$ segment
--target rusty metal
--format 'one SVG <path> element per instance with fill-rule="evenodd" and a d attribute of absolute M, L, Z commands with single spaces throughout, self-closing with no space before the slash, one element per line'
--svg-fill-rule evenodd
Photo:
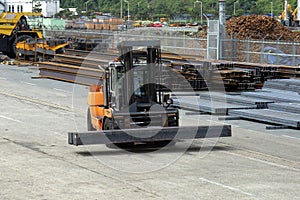
<path fill-rule="evenodd" d="M 272 78 L 282 78 L 287 76 L 287 73 L 283 74 L 282 69 L 286 71 L 289 70 L 291 74 L 299 73 L 298 69 L 290 68 L 286 66 L 278 66 L 262 64 L 245 63 L 222 61 L 211 62 L 197 59 L 192 56 L 180 55 L 169 53 L 162 53 L 162 61 L 164 66 L 182 75 L 190 84 L 189 88 L 193 88 L 195 90 L 204 90 L 208 89 L 207 83 L 216 84 L 223 84 L 222 86 L 228 91 L 241 90 L 251 90 L 261 88 L 265 80 Z M 57 72 L 54 70 L 59 70 L 59 66 L 63 64 L 85 68 L 99 69 L 100 66 L 104 68 L 108 65 L 109 62 L 113 61 L 118 57 L 118 53 L 114 51 L 103 52 L 87 51 L 68 49 L 65 54 L 57 54 L 52 61 L 52 69 L 47 69 L 48 64 L 39 63 L 39 69 L 43 71 L 39 74 L 44 77 L 47 73 L 47 78 L 58 79 L 54 76 L 58 75 L 61 77 L 64 70 Z M 72 77 L 68 72 L 68 76 L 69 82 L 73 82 L 76 77 Z M 73 76 L 77 76 L 81 75 L 81 70 L 76 74 L 72 74 Z M 242 79 L 236 74 L 243 74 L 243 79 Z M 172 83 L 172 77 L 168 77 L 169 82 Z M 53 65 L 58 65 L 57 69 L 53 69 Z M 89 81 L 83 85 L 87 85 L 92 81 Z M 96 77 L 98 74 L 96 73 L 92 76 Z"/>
<path fill-rule="evenodd" d="M 108 62 L 112 60 L 107 59 L 90 57 L 83 57 L 70 55 L 58 54 L 58 56 L 57 54 L 53 60 L 53 61 L 57 63 L 67 64 L 89 68 L 94 68 L 98 69 L 100 65 L 101 66 L 107 65 Z"/>
<path fill-rule="evenodd" d="M 47 62 L 43 62 L 38 65 L 40 73 L 39 72 L 40 77 L 63 81 L 68 82 L 86 85 L 96 84 L 102 81 L 103 73 L 103 71 L 99 69 L 95 69 L 77 66 L 58 63 Z"/>

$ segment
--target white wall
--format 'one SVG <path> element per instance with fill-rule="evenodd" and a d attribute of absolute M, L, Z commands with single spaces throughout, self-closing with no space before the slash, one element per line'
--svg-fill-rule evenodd
<path fill-rule="evenodd" d="M 7 0 L 2 2 L 5 4 L 5 10 L 11 12 L 32 12 L 32 1 L 21 0 L 17 1 L 19 0 Z"/>
<path fill-rule="evenodd" d="M 60 3 L 59 0 L 42 0 L 38 1 L 26 0 L 2 0 L 2 1 L 5 5 L 5 9 L 6 11 L 15 12 L 32 12 L 32 10 L 36 3 L 40 2 L 43 16 L 47 17 L 51 17 L 55 14 L 59 12 L 60 7 Z"/>
<path fill-rule="evenodd" d="M 51 17 L 55 14 L 59 12 L 60 7 L 60 3 L 59 0 L 46 0 L 44 1 L 40 1 L 41 5 L 42 3 L 41 9 L 42 7 L 42 12 L 43 16 L 47 17 Z"/>

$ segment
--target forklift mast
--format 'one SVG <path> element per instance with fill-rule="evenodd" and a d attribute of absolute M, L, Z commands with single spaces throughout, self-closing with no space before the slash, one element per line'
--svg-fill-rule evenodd
<path fill-rule="evenodd" d="M 119 44 L 118 47 L 120 54 L 119 58 L 120 64 L 117 68 L 117 70 L 121 75 L 121 79 L 117 80 L 119 87 L 118 92 L 114 93 L 120 97 L 115 97 L 119 99 L 119 109 L 135 104 L 137 107 L 133 109 L 136 111 L 142 110 L 149 110 L 151 103 L 161 103 L 160 100 L 162 98 L 156 99 L 161 96 L 161 94 L 155 82 L 157 78 L 157 72 L 159 69 L 159 64 L 161 64 L 161 56 L 160 41 L 156 40 L 150 41 L 125 41 Z M 146 103 L 150 105 L 142 108 L 138 106 L 140 106 Z M 143 50 L 139 49 L 143 46 Z"/>

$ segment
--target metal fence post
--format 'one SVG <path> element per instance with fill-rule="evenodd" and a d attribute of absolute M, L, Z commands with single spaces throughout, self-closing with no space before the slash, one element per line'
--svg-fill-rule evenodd
<path fill-rule="evenodd" d="M 186 34 L 184 30 L 183 44 L 184 51 L 183 51 L 185 55 L 186 53 Z"/>
<path fill-rule="evenodd" d="M 231 39 L 230 37 L 231 43 L 231 61 L 235 61 L 236 47 L 236 39 L 233 38 L 231 34 Z"/>
<path fill-rule="evenodd" d="M 279 51 L 280 47 L 280 43 L 278 38 L 276 45 L 276 47 Z M 278 54 L 277 56 L 276 54 L 276 64 L 279 64 Z"/>
<path fill-rule="evenodd" d="M 292 49 L 293 53 L 292 62 L 293 66 L 294 66 L 298 65 L 296 63 L 296 45 L 294 41 L 293 42 L 293 48 Z"/>
<path fill-rule="evenodd" d="M 250 40 L 246 40 L 246 62 L 250 62 Z"/>
<path fill-rule="evenodd" d="M 264 51 L 265 45 L 265 41 L 263 38 L 261 45 L 261 58 L 260 63 L 263 64 L 264 62 Z"/>

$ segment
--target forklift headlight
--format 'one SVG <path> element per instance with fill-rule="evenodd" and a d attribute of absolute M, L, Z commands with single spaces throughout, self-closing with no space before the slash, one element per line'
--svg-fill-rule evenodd
<path fill-rule="evenodd" d="M 116 104 L 111 102 L 109 103 L 109 107 L 114 108 L 116 107 Z"/>
<path fill-rule="evenodd" d="M 173 104 L 173 100 L 172 99 L 168 99 L 166 102 L 168 106 L 169 105 Z"/>

